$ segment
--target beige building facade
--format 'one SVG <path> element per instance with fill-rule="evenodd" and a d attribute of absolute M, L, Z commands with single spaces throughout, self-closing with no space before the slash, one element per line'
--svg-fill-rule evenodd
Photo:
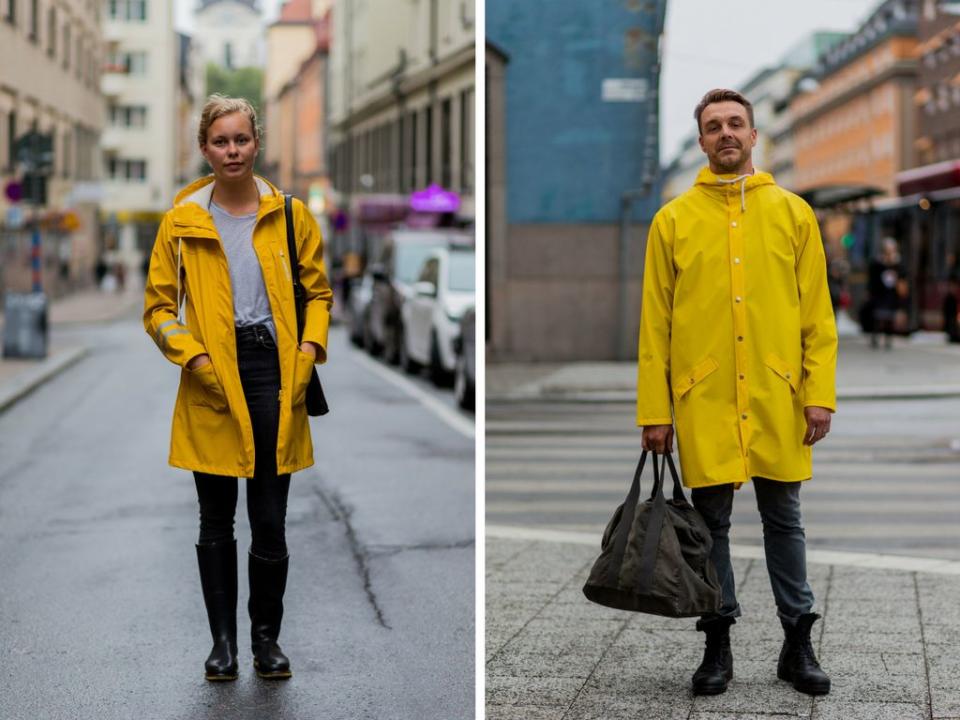
<path fill-rule="evenodd" d="M 16 141 L 33 130 L 52 139 L 52 163 L 46 189 L 46 202 L 38 207 L 25 207 L 25 203 L 12 203 L 0 192 L 0 223 L 5 241 L 0 247 L 0 292 L 30 290 L 28 266 L 24 267 L 29 233 L 21 221 L 37 218 L 41 223 L 44 246 L 44 291 L 54 296 L 89 283 L 98 251 L 97 203 L 101 195 L 97 141 L 104 124 L 103 106 L 99 90 L 100 68 L 103 57 L 100 3 L 89 0 L 5 0 L 0 7 L 0 185 L 22 182 L 26 168 L 16 158 Z"/>
<path fill-rule="evenodd" d="M 461 195 L 460 217 L 474 218 L 474 182 L 475 96 L 473 3 L 442 0 L 342 0 L 334 6 L 331 38 L 329 111 L 331 168 L 335 190 L 353 200 L 367 196 L 391 196 L 401 203 L 403 197 L 434 184 Z"/>
<path fill-rule="evenodd" d="M 178 38 L 173 28 L 172 6 L 170 0 L 117 0 L 108 4 L 104 25 L 107 58 L 100 84 L 107 110 L 106 127 L 102 136 L 104 187 L 103 211 L 105 244 L 112 261 L 124 264 L 130 274 L 136 273 L 145 253 L 150 251 L 162 214 L 173 204 L 179 144 L 183 139 L 178 129 Z"/>

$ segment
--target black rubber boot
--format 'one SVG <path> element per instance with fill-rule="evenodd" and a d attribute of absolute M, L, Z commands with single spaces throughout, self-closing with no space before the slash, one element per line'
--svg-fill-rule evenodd
<path fill-rule="evenodd" d="M 292 676 L 289 659 L 284 655 L 277 643 L 283 614 L 283 598 L 285 590 L 288 568 L 289 556 L 279 560 L 270 560 L 259 557 L 249 553 L 249 574 L 250 596 L 248 607 L 251 620 L 251 637 L 254 667 L 259 677 L 267 679 L 287 679 Z"/>
<path fill-rule="evenodd" d="M 810 637 L 812 625 L 821 616 L 815 613 L 807 613 L 798 618 L 796 625 L 791 625 L 781 618 L 781 622 L 785 633 L 785 638 L 780 654 L 777 671 L 778 678 L 790 682 L 797 691 L 811 695 L 824 695 L 829 693 L 831 685 L 830 679 L 821 668 L 815 654 Z"/>
<path fill-rule="evenodd" d="M 238 662 L 236 609 L 237 603 L 237 558 L 236 541 L 196 546 L 201 582 L 213 643 L 213 647 L 205 663 L 206 679 L 212 681 L 232 681 L 238 678 Z"/>
<path fill-rule="evenodd" d="M 696 629 L 706 634 L 706 645 L 702 662 L 692 677 L 692 689 L 694 695 L 715 695 L 725 692 L 733 675 L 733 661 L 730 643 L 730 626 L 735 623 L 734 618 L 720 618 L 698 621 Z"/>

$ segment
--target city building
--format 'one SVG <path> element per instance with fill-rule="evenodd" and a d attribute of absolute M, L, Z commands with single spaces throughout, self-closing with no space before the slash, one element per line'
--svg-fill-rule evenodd
<path fill-rule="evenodd" d="M 487 351 L 494 360 L 585 360 L 635 357 L 646 227 L 659 204 L 659 49 L 665 11 L 665 2 L 596 3 L 579 0 L 526 0 L 521 3 L 496 2 L 487 5 L 487 25 L 488 198 L 506 213 L 487 227 Z"/>
<path fill-rule="evenodd" d="M 306 200 L 311 183 L 327 176 L 326 139 L 326 106 L 327 62 L 330 40 L 330 18 L 331 0 L 290 0 L 282 6 L 278 19 L 266 29 L 267 62 L 264 71 L 263 96 L 264 100 L 263 119 L 265 138 L 261 154 L 262 171 L 286 190 Z"/>
<path fill-rule="evenodd" d="M 264 21 L 256 0 L 200 0 L 194 16 L 194 39 L 198 46 L 202 65 L 214 64 L 228 70 L 246 67 L 263 67 L 264 61 L 263 39 L 264 33 Z"/>
<path fill-rule="evenodd" d="M 176 187 L 181 187 L 190 182 L 201 174 L 204 164 L 197 137 L 199 118 L 205 98 L 203 94 L 205 83 L 203 67 L 199 60 L 197 49 L 189 36 L 177 32 L 178 52 L 178 78 L 176 106 L 177 110 L 177 151 L 175 181 Z"/>
<path fill-rule="evenodd" d="M 110 0 L 103 23 L 106 59 L 101 80 L 101 88 L 107 107 L 107 126 L 102 135 L 104 242 L 111 259 L 126 266 L 129 273 L 138 272 L 144 253 L 150 252 L 161 217 L 173 202 L 180 154 L 179 143 L 186 141 L 180 128 L 182 115 L 178 105 L 180 74 L 181 42 L 174 30 L 171 4 L 164 0 Z"/>
<path fill-rule="evenodd" d="M 820 64 L 811 75 L 810 90 L 794 95 L 790 107 L 793 123 L 794 161 L 794 185 L 801 193 L 836 185 L 875 190 L 888 197 L 896 194 L 896 173 L 914 165 L 915 116 L 913 99 L 918 69 L 916 60 L 918 3 L 914 0 L 884 0 L 859 28 L 822 55 Z"/>
<path fill-rule="evenodd" d="M 390 221 L 403 219 L 409 210 L 409 195 L 435 184 L 458 194 L 461 202 L 457 212 L 462 223 L 474 218 L 474 141 L 475 137 L 474 22 L 472 0 L 422 0 L 399 3 L 392 0 L 339 0 L 333 9 L 330 53 L 328 111 L 330 160 L 334 188 L 350 221 L 333 238 L 336 254 L 350 252 L 365 257 L 374 251 L 378 235 Z"/>
<path fill-rule="evenodd" d="M 6 192 L 0 193 L 0 223 L 5 241 L 0 248 L 0 291 L 30 291 L 30 233 L 24 222 L 37 220 L 42 228 L 44 255 L 44 291 L 53 296 L 90 283 L 99 249 L 98 211 L 100 166 L 97 144 L 105 118 L 99 87 L 103 50 L 99 2 L 88 0 L 64 0 L 55 4 L 6 0 L 0 6 L 0 183 Z M 24 188 L 32 152 L 23 147 L 33 137 L 44 150 L 42 171 L 45 175 L 45 198 L 35 198 L 41 202 L 11 202 L 10 197 Z"/>

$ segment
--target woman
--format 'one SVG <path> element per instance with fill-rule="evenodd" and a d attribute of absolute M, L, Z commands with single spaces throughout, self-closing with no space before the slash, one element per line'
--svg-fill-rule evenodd
<path fill-rule="evenodd" d="M 886 237 L 882 242 L 880 255 L 871 262 L 869 268 L 869 294 L 873 312 L 873 323 L 871 335 L 871 346 L 876 349 L 879 345 L 878 341 L 880 332 L 885 335 L 885 348 L 889 350 L 892 345 L 892 337 L 895 331 L 896 314 L 899 309 L 906 294 L 904 275 L 898 244 L 894 238 Z"/>
<path fill-rule="evenodd" d="M 236 614 L 237 592 L 237 554 L 233 528 L 239 477 L 247 478 L 246 494 L 252 541 L 248 555 L 252 652 L 257 675 L 268 679 L 290 678 L 290 663 L 278 644 L 288 566 L 284 521 L 291 473 L 313 464 L 312 447 L 304 399 L 314 362 L 324 363 L 332 297 L 322 258 L 322 241 L 316 222 L 297 199 L 292 202 L 297 258 L 288 258 L 283 194 L 252 171 L 261 140 L 255 112 L 247 100 L 211 95 L 203 109 L 198 134 L 199 148 L 214 172 L 183 189 L 163 219 L 152 254 L 145 294 L 144 327 L 167 358 L 182 368 L 173 421 L 169 464 L 193 471 L 200 507 L 200 534 L 196 547 L 203 593 L 214 645 L 205 665 L 207 680 L 235 680 L 238 674 Z M 304 326 L 299 340 L 290 262 L 299 262 L 300 279 L 305 291 Z"/>

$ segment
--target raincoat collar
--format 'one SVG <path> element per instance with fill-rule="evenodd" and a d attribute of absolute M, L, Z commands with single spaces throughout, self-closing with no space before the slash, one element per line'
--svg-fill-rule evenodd
<path fill-rule="evenodd" d="M 173 214 L 174 224 L 205 228 L 215 233 L 213 221 L 208 209 L 210 204 L 215 184 L 215 178 L 212 174 L 195 181 L 180 191 L 175 198 Z M 267 180 L 258 176 L 254 177 L 260 196 L 260 204 L 257 216 L 257 222 L 264 216 L 284 205 L 283 194 Z"/>
<path fill-rule="evenodd" d="M 747 194 L 759 187 L 776 184 L 772 175 L 755 168 L 753 174 L 739 176 L 732 173 L 726 174 L 716 174 L 711 171 L 708 165 L 700 170 L 695 181 L 695 186 L 718 198 L 723 198 L 730 192 L 739 189 L 741 196 L 741 211 L 746 211 L 747 202 Z"/>

